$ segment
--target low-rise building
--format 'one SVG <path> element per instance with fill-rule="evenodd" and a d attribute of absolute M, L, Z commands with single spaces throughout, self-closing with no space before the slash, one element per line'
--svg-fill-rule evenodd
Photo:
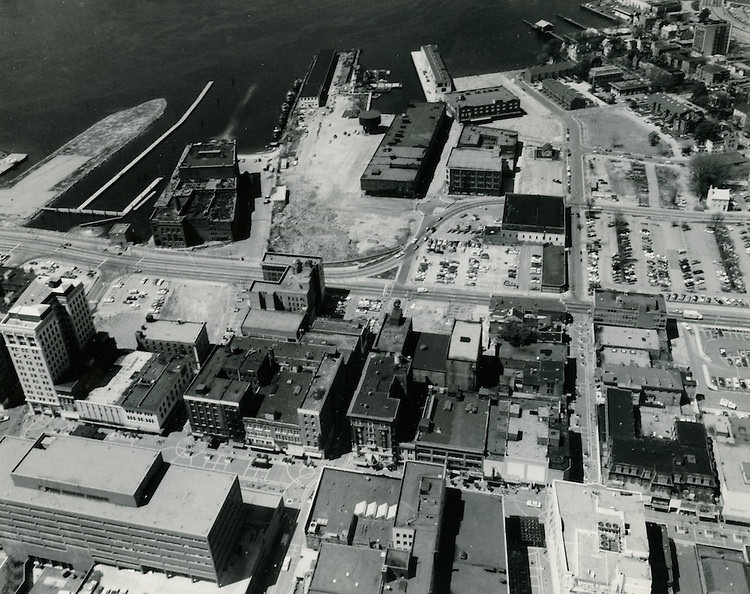
<path fill-rule="evenodd" d="M 227 344 L 214 349 L 184 395 L 184 399 L 193 433 L 219 439 L 243 442 L 245 437 L 243 418 L 251 409 L 252 396 L 259 387 L 269 383 L 274 373 L 274 355 L 266 350 L 257 349 L 247 338 L 235 337 Z"/>
<path fill-rule="evenodd" d="M 633 78 L 631 79 L 609 82 L 610 90 L 615 97 L 628 96 L 638 94 L 647 93 L 650 87 L 648 82 L 638 78 Z"/>
<path fill-rule="evenodd" d="M 167 355 L 135 351 L 121 357 L 115 367 L 116 373 L 106 384 L 91 391 L 86 398 L 73 401 L 81 420 L 92 423 L 151 433 L 162 433 L 172 415 L 183 407 L 182 395 L 193 377 L 193 362 L 185 355 Z"/>
<path fill-rule="evenodd" d="M 531 333 L 534 342 L 547 342 L 561 344 L 565 341 L 565 330 L 568 318 L 564 304 L 557 302 L 537 300 L 530 298 L 497 296 L 493 295 L 490 300 L 490 333 L 493 341 L 499 342 L 508 327 L 515 328 L 521 327 Z"/>
<path fill-rule="evenodd" d="M 502 118 L 518 116 L 522 114 L 520 99 L 514 94 L 501 86 L 490 87 L 445 93 L 444 97 L 449 115 L 461 123 L 481 121 L 489 121 Z"/>
<path fill-rule="evenodd" d="M 66 436 L 44 434 L 35 441 L 6 437 L 0 440 L 0 542 L 6 552 L 21 560 L 29 556 L 69 564 L 85 572 L 97 563 L 144 571 L 159 571 L 224 584 L 226 566 L 240 532 L 242 500 L 237 475 L 165 463 L 160 452 L 131 445 Z"/>
<path fill-rule="evenodd" d="M 731 193 L 729 189 L 721 189 L 711 186 L 708 191 L 706 205 L 708 210 L 722 212 L 727 212 L 729 208 Z"/>
<path fill-rule="evenodd" d="M 611 65 L 590 68 L 589 72 L 588 81 L 594 86 L 600 86 L 605 88 L 609 88 L 610 83 L 622 80 L 624 76 L 624 73 L 620 67 Z"/>
<path fill-rule="evenodd" d="M 481 321 L 454 320 L 448 350 L 448 354 L 446 362 L 446 387 L 451 392 L 472 391 L 478 389 L 478 376 L 481 363 L 481 359 L 484 349 L 482 325 Z"/>
<path fill-rule="evenodd" d="M 615 594 L 650 594 L 652 583 L 643 496 L 638 493 L 607 488 L 596 484 L 582 484 L 557 480 L 552 483 L 547 499 L 545 527 L 546 545 L 550 560 L 553 594 L 565 594 L 582 591 Z"/>
<path fill-rule="evenodd" d="M 252 308 L 263 310 L 276 310 L 292 312 L 304 312 L 313 317 L 319 310 L 325 297 L 325 283 L 322 258 L 317 256 L 266 252 L 261 262 L 263 280 L 253 281 L 249 289 L 248 300 Z"/>
<path fill-rule="evenodd" d="M 416 403 L 411 401 L 412 395 L 409 390 L 410 378 L 410 361 L 398 355 L 371 353 L 367 358 L 360 381 L 356 389 L 347 413 L 352 432 L 352 445 L 357 454 L 390 461 L 401 457 L 399 446 L 402 441 L 407 441 L 405 432 L 408 419 L 417 411 Z"/>
<path fill-rule="evenodd" d="M 418 336 L 412 360 L 412 376 L 415 383 L 425 384 L 429 386 L 447 387 L 447 362 L 448 352 L 451 340 L 451 336 L 447 334 L 442 334 L 422 332 Z"/>
<path fill-rule="evenodd" d="M 690 133 L 702 118 L 702 110 L 697 106 L 686 100 L 675 95 L 664 93 L 655 93 L 649 97 L 649 104 L 653 112 L 661 116 L 667 125 L 679 134 Z"/>
<path fill-rule="evenodd" d="M 567 359 L 567 346 L 563 344 L 535 343 L 524 346 L 514 346 L 507 341 L 496 345 L 496 355 L 500 361 L 502 375 L 508 378 L 514 391 L 546 398 L 556 402 L 564 392 L 565 382 L 565 367 Z"/>
<path fill-rule="evenodd" d="M 443 146 L 450 121 L 446 114 L 445 103 L 410 103 L 404 112 L 396 116 L 362 175 L 360 181 L 361 190 L 370 195 L 409 198 L 420 197 L 426 190 Z"/>
<path fill-rule="evenodd" d="M 658 294 L 645 294 L 630 292 L 622 292 L 607 290 L 597 290 L 594 297 L 594 324 L 662 330 L 666 329 L 667 315 L 666 303 L 663 296 Z"/>
<path fill-rule="evenodd" d="M 553 78 L 549 78 L 542 81 L 542 91 L 565 109 L 568 110 L 584 109 L 587 105 L 587 100 L 579 91 Z"/>
<path fill-rule="evenodd" d="M 373 351 L 398 355 L 405 354 L 412 349 L 413 338 L 412 317 L 404 316 L 402 311 L 400 302 L 398 299 L 394 304 L 390 312 L 383 314 L 378 332 L 372 347 Z"/>
<path fill-rule="evenodd" d="M 604 454 L 608 482 L 613 485 L 640 490 L 647 496 L 646 504 L 658 511 L 676 511 L 680 509 L 682 500 L 704 504 L 702 512 L 706 517 L 715 518 L 717 513 L 713 500 L 718 494 L 714 463 L 706 430 L 702 423 L 678 420 L 674 423 L 673 438 L 639 435 L 634 419 L 635 410 L 632 393 L 628 390 L 618 390 L 608 389 L 606 399 L 606 426 Z"/>
<path fill-rule="evenodd" d="M 447 166 L 447 180 L 450 193 L 462 193 L 492 195 L 502 195 L 504 180 L 513 175 L 518 149 L 518 132 L 498 129 L 483 126 L 467 125 L 462 130 L 457 146 L 451 150 Z"/>
<path fill-rule="evenodd" d="M 443 93 L 453 91 L 454 87 L 452 78 L 438 50 L 437 45 L 431 44 L 421 46 L 421 50 L 425 57 L 431 72 L 433 82 L 437 91 Z"/>
<path fill-rule="evenodd" d="M 564 197 L 539 195 L 508 193 L 506 197 L 501 227 L 485 225 L 484 236 L 485 240 L 491 243 L 503 243 L 514 244 L 521 243 L 548 244 L 560 246 L 565 246 L 566 240 L 566 220 Z"/>
<path fill-rule="evenodd" d="M 338 55 L 334 49 L 326 49 L 319 52 L 311 64 L 300 91 L 298 100 L 300 107 L 304 109 L 325 106 L 327 99 L 329 89 L 338 60 Z"/>
<path fill-rule="evenodd" d="M 135 334 L 136 342 L 139 350 L 162 354 L 168 357 L 187 355 L 192 359 L 193 368 L 197 371 L 205 360 L 210 351 L 210 347 L 205 322 L 196 322 L 181 320 L 161 319 L 145 323 Z"/>
<path fill-rule="evenodd" d="M 213 140 L 205 142 L 190 144 L 184 150 L 177 166 L 166 188 L 156 202 L 149 221 L 155 245 L 161 247 L 182 248 L 207 242 L 235 240 L 240 232 L 238 182 L 239 171 L 234 140 Z"/>
<path fill-rule="evenodd" d="M 707 85 L 717 85 L 723 83 L 728 82 L 730 77 L 730 73 L 729 69 L 719 64 L 710 63 L 706 63 L 697 68 L 694 78 L 702 82 Z"/>
<path fill-rule="evenodd" d="M 503 504 L 500 498 L 478 493 L 456 492 L 449 498 L 443 466 L 407 461 L 402 480 L 325 468 L 322 474 L 306 528 L 308 545 L 320 550 L 309 590 L 316 594 L 349 594 L 353 592 L 408 592 L 416 594 L 430 594 L 440 579 L 438 554 L 445 552 L 440 546 L 441 536 L 453 539 L 454 559 L 445 558 L 452 592 L 489 592 L 507 594 L 508 586 Z M 449 524 L 446 518 L 456 518 L 455 524 Z"/>
<path fill-rule="evenodd" d="M 735 122 L 741 130 L 746 131 L 750 130 L 750 104 L 744 102 L 740 102 L 735 105 L 733 109 L 733 118 Z"/>
<path fill-rule="evenodd" d="M 524 70 L 522 74 L 524 79 L 531 83 L 542 81 L 549 78 L 554 78 L 572 75 L 575 70 L 577 63 L 573 61 L 563 61 L 550 64 L 539 65 L 530 67 Z"/>

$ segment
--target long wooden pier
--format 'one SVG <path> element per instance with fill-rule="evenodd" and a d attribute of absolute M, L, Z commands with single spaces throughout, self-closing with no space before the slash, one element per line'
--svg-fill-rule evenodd
<path fill-rule="evenodd" d="M 577 21 L 571 18 L 560 14 L 555 15 L 563 21 L 582 30 L 586 30 L 588 27 Z"/>
<path fill-rule="evenodd" d="M 84 210 L 102 194 L 134 167 L 147 155 L 162 142 L 183 124 L 200 103 L 213 85 L 213 81 L 209 81 L 195 100 L 179 120 L 127 165 L 122 170 L 109 180 L 89 198 L 78 207 L 80 210 Z"/>
<path fill-rule="evenodd" d="M 521 20 L 535 31 L 541 34 L 547 35 L 556 39 L 564 43 L 566 41 L 564 38 L 550 30 L 546 31 L 540 28 L 536 24 L 524 19 Z"/>
<path fill-rule="evenodd" d="M 154 189 L 159 183 L 163 181 L 164 177 L 157 177 L 135 198 L 121 211 L 75 207 L 42 207 L 43 211 L 71 214 L 103 216 L 121 218 L 130 212 L 138 209 L 154 195 Z"/>

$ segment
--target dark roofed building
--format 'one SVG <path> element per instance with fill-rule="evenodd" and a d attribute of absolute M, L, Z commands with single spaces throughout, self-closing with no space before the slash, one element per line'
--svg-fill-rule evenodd
<path fill-rule="evenodd" d="M 457 146 L 451 150 L 447 165 L 449 193 L 464 193 L 490 195 L 502 195 L 505 177 L 513 174 L 518 148 L 518 132 L 491 128 L 486 126 L 466 125 L 462 130 Z"/>
<path fill-rule="evenodd" d="M 300 91 L 299 98 L 299 105 L 303 108 L 317 108 L 326 104 L 328 92 L 338 60 L 338 55 L 333 49 L 326 49 L 320 51 L 313 61 Z"/>
<path fill-rule="evenodd" d="M 485 227 L 485 238 L 499 243 L 526 243 L 549 244 L 560 246 L 564 246 L 566 241 L 565 228 L 565 205 L 563 197 L 553 196 L 510 193 L 506 195 L 501 229 Z"/>
<path fill-rule="evenodd" d="M 662 330 L 666 328 L 667 314 L 666 304 L 663 296 L 658 294 L 644 294 L 631 292 L 627 293 L 609 290 L 597 290 L 594 297 L 594 322 L 597 324 Z"/>
<path fill-rule="evenodd" d="M 384 314 L 377 337 L 373 345 L 373 350 L 382 353 L 405 354 L 412 338 L 412 318 L 404 316 L 401 307 L 401 303 L 397 300 L 394 304 L 390 313 Z"/>
<path fill-rule="evenodd" d="M 514 94 L 501 86 L 497 86 L 447 93 L 443 96 L 450 115 L 457 121 L 461 123 L 473 121 L 489 121 L 501 118 L 518 116 L 522 114 L 520 99 Z"/>
<path fill-rule="evenodd" d="M 381 457 L 390 460 L 399 457 L 399 444 L 404 438 L 404 422 L 417 407 L 409 400 L 410 362 L 399 355 L 391 355 L 371 353 L 368 357 L 359 383 L 347 413 L 352 428 L 352 444 L 356 452 L 361 455 Z"/>
<path fill-rule="evenodd" d="M 564 61 L 550 64 L 539 65 L 530 67 L 523 71 L 523 78 L 527 81 L 532 83 L 550 78 L 554 78 L 571 75 L 574 71 L 577 64 L 572 61 Z"/>
<path fill-rule="evenodd" d="M 450 335 L 423 332 L 419 334 L 412 360 L 412 374 L 414 382 L 443 387 L 447 386 L 447 362 L 448 351 L 451 339 Z"/>
<path fill-rule="evenodd" d="M 665 120 L 666 124 L 679 133 L 689 133 L 702 118 L 703 110 L 687 100 L 672 94 L 662 93 L 655 93 L 649 97 L 648 102 L 653 112 L 658 114 Z"/>
<path fill-rule="evenodd" d="M 542 81 L 542 91 L 567 110 L 573 110 L 585 108 L 587 105 L 587 100 L 580 92 L 573 88 L 568 86 L 553 78 L 549 78 Z"/>
<path fill-rule="evenodd" d="M 564 246 L 558 245 L 545 245 L 543 248 L 543 261 L 541 287 L 542 291 L 547 292 L 560 293 L 566 291 L 568 287 L 567 276 L 567 265 L 566 254 Z"/>
<path fill-rule="evenodd" d="M 236 155 L 236 140 L 212 140 L 207 142 L 190 144 L 186 147 L 166 188 L 156 202 L 149 221 L 156 246 L 164 247 L 186 247 L 212 241 L 231 241 L 235 239 L 239 230 L 238 223 L 238 177 L 239 173 Z"/>
<path fill-rule="evenodd" d="M 431 71 L 435 87 L 440 92 L 451 92 L 454 88 L 453 81 L 436 45 L 431 44 L 420 47 L 427 61 Z"/>
<path fill-rule="evenodd" d="M 361 188 L 366 194 L 408 198 L 415 198 L 421 195 L 426 189 L 435 164 L 445 139 L 445 133 L 450 121 L 447 117 L 445 103 L 410 103 L 405 112 L 396 116 L 361 177 L 360 182 Z"/>

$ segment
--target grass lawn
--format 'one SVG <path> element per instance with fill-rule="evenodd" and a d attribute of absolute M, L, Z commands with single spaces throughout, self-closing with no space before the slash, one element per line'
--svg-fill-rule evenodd
<path fill-rule="evenodd" d="M 577 119 L 583 124 L 584 138 L 587 145 L 611 149 L 615 152 L 638 154 L 648 156 L 672 156 L 671 147 L 663 140 L 655 146 L 651 146 L 648 140 L 650 129 L 629 115 L 617 109 L 602 109 L 594 110 L 578 115 Z"/>

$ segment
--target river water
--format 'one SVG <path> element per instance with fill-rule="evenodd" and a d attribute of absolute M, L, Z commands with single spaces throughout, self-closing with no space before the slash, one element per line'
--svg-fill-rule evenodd
<path fill-rule="evenodd" d="M 110 189 L 94 206 L 101 208 L 121 208 L 158 175 L 169 177 L 185 143 L 221 135 L 236 137 L 240 153 L 261 148 L 269 142 L 285 93 L 295 78 L 302 77 L 317 50 L 327 47 L 339 49 L 362 48 L 365 67 L 391 69 L 393 80 L 403 82 L 403 89 L 384 95 L 375 105 L 385 111 L 399 110 L 408 100 L 424 99 L 409 53 L 425 43 L 436 43 L 453 77 L 532 65 L 544 42 L 521 21 L 545 18 L 556 23 L 558 32 L 574 31 L 554 17 L 562 13 L 588 25 L 602 25 L 607 23 L 578 7 L 579 0 L 378 0 L 127 0 L 1 0 L 0 5 L 0 149 L 29 153 L 28 167 L 110 113 L 159 97 L 167 98 L 167 112 L 151 129 L 77 184 L 59 205 L 75 207 L 177 120 L 209 80 L 216 81 L 210 93 L 181 129 Z M 54 228 L 70 227 L 67 217 L 48 217 L 34 224 Z"/>

